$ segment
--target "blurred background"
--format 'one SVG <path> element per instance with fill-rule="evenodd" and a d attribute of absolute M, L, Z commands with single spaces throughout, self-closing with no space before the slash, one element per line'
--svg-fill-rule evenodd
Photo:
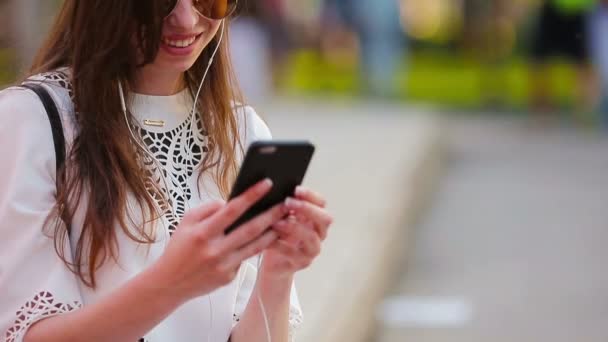
<path fill-rule="evenodd" d="M 549 116 L 592 126 L 600 125 L 603 110 L 604 86 L 608 81 L 608 48 L 602 37 L 605 29 L 605 2 L 598 0 L 395 0 L 366 1 L 362 0 L 246 0 L 241 2 L 241 14 L 234 24 L 232 37 L 235 60 L 247 95 L 253 100 L 275 95 L 329 98 L 369 98 L 407 103 L 431 104 L 441 109 L 470 111 L 489 110 L 522 114 L 556 112 Z M 27 66 L 61 1 L 0 0 L 0 63 L 0 82 L 7 83 L 14 79 L 20 67 Z"/>
<path fill-rule="evenodd" d="M 337 218 L 334 235 L 316 266 L 302 277 L 303 306 L 310 309 L 304 335 L 306 341 L 565 341 L 608 342 L 608 134 L 608 0 L 245 0 L 231 31 L 233 62 L 246 97 L 266 117 L 277 137 L 315 137 L 320 151 L 309 180 L 330 198 Z M 0 85 L 9 85 L 25 69 L 45 34 L 61 0 L 0 0 Z M 349 299 L 345 297 L 354 284 L 365 284 Z M 319 280 L 336 286 L 320 287 Z M 378 263 L 368 265 L 361 260 L 374 260 Z"/>
<path fill-rule="evenodd" d="M 602 113 L 603 85 L 608 81 L 608 60 L 608 48 L 601 37 L 606 29 L 604 7 L 601 0 L 426 0 L 387 0 L 375 1 L 353 0 L 247 0 L 242 2 L 241 13 L 233 28 L 235 63 L 241 72 L 243 86 L 251 99 L 278 94 L 329 98 L 355 98 L 368 97 L 391 101 L 431 104 L 451 110 L 495 110 L 522 113 L 556 111 L 580 124 L 598 125 Z M 11 82 L 20 66 L 26 66 L 42 38 L 61 0 L 33 1 L 0 0 L 2 30 L 0 34 L 0 82 Z M 247 58 L 243 57 L 242 49 L 248 51 Z"/>

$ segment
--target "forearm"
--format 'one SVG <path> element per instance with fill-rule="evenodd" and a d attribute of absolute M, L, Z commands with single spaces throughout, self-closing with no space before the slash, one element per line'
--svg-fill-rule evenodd
<path fill-rule="evenodd" d="M 284 278 L 280 280 L 270 280 L 262 275 L 259 276 L 247 306 L 238 324 L 232 332 L 231 342 L 267 342 L 266 327 L 261 307 L 258 298 L 258 292 L 260 295 L 267 315 L 271 336 L 273 342 L 287 342 L 289 337 L 289 319 L 290 297 L 293 277 Z"/>
<path fill-rule="evenodd" d="M 131 342 L 136 341 L 144 335 L 182 304 L 184 300 L 171 293 L 170 288 L 163 288 L 154 284 L 162 284 L 156 271 L 152 268 L 143 272 L 121 287 L 117 289 L 100 301 L 73 312 L 48 318 L 41 321 L 32 326 L 25 337 L 24 342 L 81 341 L 126 341 Z"/>

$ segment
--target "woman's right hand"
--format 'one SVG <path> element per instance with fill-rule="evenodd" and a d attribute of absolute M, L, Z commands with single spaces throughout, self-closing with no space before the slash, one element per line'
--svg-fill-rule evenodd
<path fill-rule="evenodd" d="M 280 204 L 259 215 L 227 235 L 223 232 L 248 209 L 269 192 L 272 186 L 271 180 L 265 180 L 252 187 L 244 193 L 227 203 L 216 202 L 193 209 L 186 213 L 171 239 L 165 252 L 153 267 L 156 274 L 161 282 L 171 288 L 180 301 L 185 301 L 211 292 L 220 287 L 228 284 L 234 279 L 242 262 L 260 253 L 277 239 L 277 233 L 267 229 L 283 218 L 287 213 L 284 204 Z"/>
<path fill-rule="evenodd" d="M 269 182 L 261 182 L 228 203 L 214 203 L 195 208 L 186 214 L 170 241 L 163 255 L 149 268 L 107 295 L 104 299 L 72 312 L 41 319 L 30 327 L 24 340 L 31 341 L 70 341 L 74 340 L 133 341 L 151 330 L 181 305 L 191 299 L 211 292 L 231 282 L 235 277 L 242 261 L 258 254 L 277 239 L 276 231 L 267 229 L 287 214 L 283 204 L 273 208 L 244 224 L 227 236 L 223 231 L 269 191 L 272 186 Z"/>

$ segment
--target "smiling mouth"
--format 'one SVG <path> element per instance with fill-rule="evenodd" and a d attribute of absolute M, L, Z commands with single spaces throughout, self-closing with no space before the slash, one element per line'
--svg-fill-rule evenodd
<path fill-rule="evenodd" d="M 165 37 L 162 38 L 162 42 L 166 45 L 173 48 L 185 48 L 189 47 L 195 43 L 201 35 L 200 33 L 199 35 L 193 36 L 187 39 L 172 40 Z"/>

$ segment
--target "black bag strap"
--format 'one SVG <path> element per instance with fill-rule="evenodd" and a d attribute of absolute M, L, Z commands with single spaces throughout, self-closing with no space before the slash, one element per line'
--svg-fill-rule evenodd
<path fill-rule="evenodd" d="M 56 158 L 56 183 L 58 188 L 60 186 L 62 177 L 63 167 L 65 163 L 66 155 L 65 138 L 61 118 L 55 102 L 47 90 L 39 84 L 31 83 L 22 83 L 21 87 L 31 90 L 38 96 L 44 107 L 50 122 L 54 142 L 54 146 Z M 65 222 L 68 235 L 71 235 L 71 227 L 64 218 L 63 215 L 64 209 L 62 205 L 59 205 L 59 214 L 62 220 Z"/>
<path fill-rule="evenodd" d="M 66 153 L 64 132 L 60 115 L 54 100 L 45 88 L 39 84 L 29 83 L 23 83 L 21 86 L 33 91 L 40 99 L 45 109 L 49 119 L 53 136 L 56 161 L 57 179 L 59 179 L 61 171 L 65 163 Z"/>

